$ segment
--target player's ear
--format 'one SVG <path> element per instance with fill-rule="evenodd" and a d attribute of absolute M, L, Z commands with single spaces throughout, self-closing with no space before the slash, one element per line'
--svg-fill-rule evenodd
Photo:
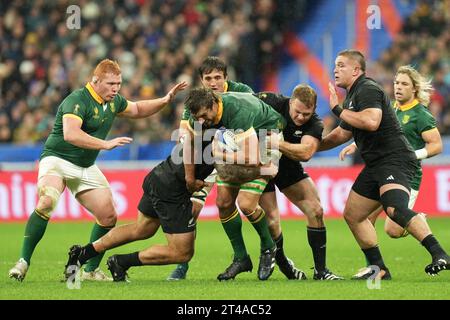
<path fill-rule="evenodd" d="M 96 77 L 95 74 L 92 78 L 92 82 L 95 84 L 98 83 L 99 79 L 97 75 Z"/>

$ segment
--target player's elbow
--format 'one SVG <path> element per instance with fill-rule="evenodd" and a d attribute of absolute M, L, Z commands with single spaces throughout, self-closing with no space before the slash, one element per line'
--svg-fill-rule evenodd
<path fill-rule="evenodd" d="M 76 135 L 70 130 L 64 130 L 63 133 L 63 137 L 65 142 L 73 144 L 74 140 L 75 142 Z"/>
<path fill-rule="evenodd" d="M 313 157 L 314 153 L 314 148 L 312 146 L 308 146 L 301 158 L 298 160 L 301 161 L 306 162 L 310 160 Z"/>
<path fill-rule="evenodd" d="M 434 153 L 433 155 L 436 155 L 442 153 L 443 149 L 442 141 L 439 141 L 439 142 L 435 144 Z"/>
<path fill-rule="evenodd" d="M 365 125 L 365 129 L 368 131 L 373 132 L 377 130 L 378 130 L 380 123 L 379 121 L 373 120 L 368 120 Z"/>

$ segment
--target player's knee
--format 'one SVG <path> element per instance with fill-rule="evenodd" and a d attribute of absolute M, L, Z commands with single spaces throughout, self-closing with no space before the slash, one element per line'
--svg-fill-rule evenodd
<path fill-rule="evenodd" d="M 311 206 L 309 211 L 309 215 L 310 217 L 315 219 L 316 220 L 322 220 L 323 218 L 323 209 L 321 205 L 317 202 L 313 202 Z"/>
<path fill-rule="evenodd" d="M 400 227 L 399 228 L 385 227 L 385 231 L 387 235 L 391 238 L 397 239 L 402 237 L 404 233 L 404 229 Z"/>
<path fill-rule="evenodd" d="M 253 200 L 252 198 L 248 198 L 244 196 L 240 195 L 239 195 L 237 199 L 236 204 L 238 208 L 238 210 L 246 216 L 252 215 L 256 211 L 254 210 L 260 209 L 257 211 L 262 211 L 261 207 L 259 207 L 258 203 Z"/>
<path fill-rule="evenodd" d="M 96 216 L 97 220 L 98 223 L 103 226 L 115 226 L 115 225 L 117 221 L 117 216 L 115 212 L 111 213 L 109 213 L 105 215 L 100 216 Z"/>
<path fill-rule="evenodd" d="M 39 197 L 37 208 L 40 212 L 47 212 L 47 213 L 51 212 L 54 208 L 53 204 L 53 200 L 48 196 L 44 196 L 46 195 Z"/>
<path fill-rule="evenodd" d="M 60 192 L 56 188 L 43 186 L 39 187 L 38 191 L 39 197 L 38 203 L 36 208 L 39 213 L 46 218 L 49 219 L 52 213 L 56 207 L 60 196 Z"/>
<path fill-rule="evenodd" d="M 144 227 L 138 225 L 137 224 L 133 230 L 132 235 L 134 240 L 143 240 L 147 239 L 151 237 L 155 234 L 156 230 L 154 230 Z"/>
<path fill-rule="evenodd" d="M 417 214 L 408 208 L 409 197 L 408 193 L 402 190 L 398 189 L 393 189 L 385 192 L 381 197 L 381 202 L 385 211 L 393 221 L 403 228 L 407 227 L 412 218 Z"/>
<path fill-rule="evenodd" d="M 234 200 L 230 198 L 219 198 L 219 196 L 216 200 L 216 204 L 220 212 L 225 212 L 231 210 L 234 206 Z"/>
<path fill-rule="evenodd" d="M 405 229 L 401 227 L 391 219 L 387 218 L 384 225 L 384 230 L 389 237 L 394 238 L 399 238 L 404 237 L 407 232 L 405 234 Z"/>
<path fill-rule="evenodd" d="M 268 226 L 269 226 L 269 229 L 275 229 L 279 228 L 280 222 L 279 212 L 276 210 L 272 210 L 274 211 L 265 211 L 265 214 Z"/>
<path fill-rule="evenodd" d="M 253 214 L 256 208 L 249 202 L 240 200 L 238 198 L 237 205 L 240 211 L 241 212 L 246 216 L 248 217 L 249 215 Z"/>
<path fill-rule="evenodd" d="M 182 263 L 189 262 L 192 258 L 194 254 L 194 247 L 184 247 L 179 250 L 178 249 L 177 258 L 177 263 Z"/>
<path fill-rule="evenodd" d="M 360 222 L 360 219 L 354 215 L 347 211 L 344 211 L 343 215 L 344 219 L 348 225 L 354 225 Z"/>

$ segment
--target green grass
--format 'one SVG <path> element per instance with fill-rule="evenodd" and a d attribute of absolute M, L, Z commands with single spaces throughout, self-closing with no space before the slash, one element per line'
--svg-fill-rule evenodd
<path fill-rule="evenodd" d="M 92 223 L 50 223 L 45 236 L 35 251 L 31 267 L 25 281 L 21 283 L 8 279 L 7 272 L 18 258 L 24 228 L 23 224 L 0 224 L 0 299 L 204 299 L 297 299 L 450 299 L 450 272 L 444 271 L 437 277 L 430 277 L 423 272 L 424 266 L 430 262 L 430 257 L 424 248 L 411 237 L 398 240 L 389 239 L 382 231 L 382 221 L 378 222 L 379 241 L 385 261 L 390 269 L 394 280 L 382 282 L 380 290 L 369 290 L 364 281 L 321 282 L 312 280 L 312 257 L 306 236 L 305 220 L 283 221 L 285 243 L 285 252 L 293 259 L 297 266 L 305 271 L 310 279 L 306 281 L 289 281 L 276 269 L 269 281 L 258 281 L 256 274 L 258 259 L 258 240 L 255 232 L 248 222 L 244 222 L 244 235 L 254 266 L 253 272 L 239 275 L 234 281 L 218 282 L 215 277 L 226 268 L 232 259 L 231 249 L 221 225 L 217 221 L 200 222 L 195 256 L 191 262 L 187 280 L 175 282 L 164 281 L 174 266 L 149 266 L 132 268 L 129 272 L 131 283 L 103 283 L 83 282 L 80 290 L 69 290 L 64 283 L 60 282 L 69 247 L 75 243 L 85 244 L 90 232 Z M 364 258 L 348 228 L 343 220 L 327 220 L 328 235 L 327 254 L 328 266 L 332 271 L 349 279 L 364 263 Z M 430 225 L 443 246 L 450 251 L 450 219 L 429 219 Z M 165 243 L 165 237 L 160 230 L 155 238 L 117 248 L 106 253 L 106 258 L 113 253 L 129 253 L 157 243 Z"/>

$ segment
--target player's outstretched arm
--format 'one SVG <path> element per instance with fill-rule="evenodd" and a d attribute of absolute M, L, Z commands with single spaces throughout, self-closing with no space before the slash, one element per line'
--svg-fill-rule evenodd
<path fill-rule="evenodd" d="M 134 139 L 127 137 L 118 137 L 114 139 L 110 140 L 103 140 L 92 136 L 88 134 L 81 129 L 82 121 L 80 118 L 70 117 L 63 117 L 63 130 L 64 140 L 69 143 L 74 145 L 80 148 L 86 149 L 101 150 L 109 150 L 113 149 L 118 146 L 122 146 L 130 143 Z"/>
<path fill-rule="evenodd" d="M 352 138 L 352 132 L 348 130 L 343 129 L 342 127 L 338 126 L 322 139 L 319 146 L 318 151 L 323 151 L 331 149 L 344 143 L 348 141 Z"/>
<path fill-rule="evenodd" d="M 175 85 L 164 97 L 156 99 L 144 100 L 133 102 L 128 100 L 128 105 L 126 109 L 122 112 L 118 114 L 118 116 L 137 119 L 138 118 L 144 118 L 152 115 L 158 112 L 169 103 L 170 103 L 177 93 L 185 89 L 189 85 L 184 81 Z"/>
<path fill-rule="evenodd" d="M 320 142 L 317 138 L 312 136 L 306 135 L 302 137 L 301 143 L 290 143 L 286 141 L 278 141 L 278 147 L 281 153 L 291 159 L 297 161 L 301 161 L 305 162 L 310 160 L 317 150 L 319 146 Z"/>

